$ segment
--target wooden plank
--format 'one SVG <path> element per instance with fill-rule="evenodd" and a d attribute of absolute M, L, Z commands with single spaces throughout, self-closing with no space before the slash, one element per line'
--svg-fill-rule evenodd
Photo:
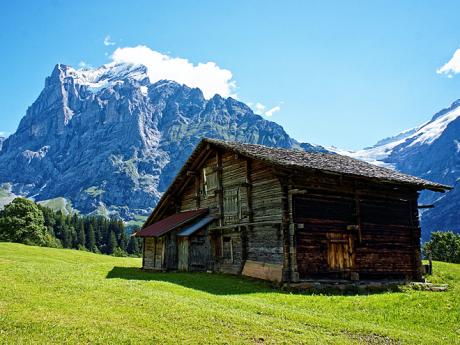
<path fill-rule="evenodd" d="M 243 275 L 260 279 L 268 280 L 272 281 L 281 282 L 282 280 L 282 270 L 283 266 L 280 264 L 272 264 L 264 262 L 260 262 L 251 260 L 247 260 L 244 266 L 242 273 Z"/>

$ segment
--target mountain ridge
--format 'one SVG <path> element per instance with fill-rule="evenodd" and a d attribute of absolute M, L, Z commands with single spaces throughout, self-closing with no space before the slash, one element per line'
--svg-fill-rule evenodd
<path fill-rule="evenodd" d="M 216 94 L 209 99 L 205 99 L 201 90 L 165 80 L 150 83 L 145 66 L 139 65 L 111 63 L 94 69 L 77 69 L 60 63 L 55 66 L 50 76 L 46 78 L 44 88 L 36 100 L 27 110 L 18 127 L 17 131 L 6 139 L 0 152 L 0 183 L 10 183 L 12 193 L 29 197 L 39 201 L 61 197 L 67 198 L 75 208 L 87 214 L 96 211 L 129 219 L 148 214 L 194 147 L 203 136 L 275 146 L 322 151 L 326 151 L 322 147 L 298 142 L 287 134 L 281 126 L 254 113 L 247 105 L 232 98 L 224 98 Z"/>

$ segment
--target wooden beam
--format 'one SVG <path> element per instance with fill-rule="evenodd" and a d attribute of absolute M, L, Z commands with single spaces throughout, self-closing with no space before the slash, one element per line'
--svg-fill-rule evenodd
<path fill-rule="evenodd" d="M 259 222 L 254 222 L 250 223 L 248 222 L 244 222 L 228 225 L 219 226 L 215 227 L 210 227 L 209 229 L 210 231 L 223 230 L 229 229 L 242 226 L 249 226 L 268 225 L 279 225 L 283 223 L 280 221 L 261 221 Z"/>
<path fill-rule="evenodd" d="M 212 151 L 210 150 L 206 150 L 208 151 L 205 151 L 204 155 L 200 155 L 197 160 L 193 165 L 194 168 L 197 168 L 201 166 L 209 157 L 212 153 Z M 180 189 L 173 194 L 180 195 L 181 195 L 183 191 L 187 186 L 193 176 L 187 176 L 186 180 L 185 181 L 182 185 Z"/>
<path fill-rule="evenodd" d="M 292 195 L 291 191 L 293 191 L 291 183 L 282 183 L 281 187 L 282 191 L 284 197 L 282 201 L 282 221 L 281 228 L 283 239 L 283 272 L 282 281 L 289 283 L 292 281 L 292 268 L 291 245 L 292 245 L 291 241 L 290 224 L 292 224 L 291 219 L 292 199 Z"/>
<path fill-rule="evenodd" d="M 143 249 L 142 264 L 142 268 L 146 267 L 145 266 L 145 245 L 146 239 L 144 236 L 143 241 Z"/>
<path fill-rule="evenodd" d="M 195 192 L 196 204 L 196 208 L 199 209 L 200 207 L 200 181 L 199 177 L 195 175 Z"/>
<path fill-rule="evenodd" d="M 357 189 L 356 188 L 356 182 L 355 184 L 355 191 L 354 196 L 355 206 L 356 218 L 356 222 L 358 229 L 358 242 L 361 243 L 362 241 L 362 233 L 361 214 L 361 207 L 359 197 L 359 193 Z"/>
<path fill-rule="evenodd" d="M 416 206 L 420 209 L 434 208 L 436 206 L 433 204 L 423 204 Z"/>
<path fill-rule="evenodd" d="M 217 188 L 218 190 L 217 199 L 219 211 L 219 226 L 223 225 L 224 216 L 223 195 L 222 169 L 218 169 L 216 173 L 217 173 L 217 184 L 218 182 Z M 217 167 L 222 167 L 222 154 L 221 152 L 218 148 L 216 151 L 216 157 Z"/>
<path fill-rule="evenodd" d="M 252 162 L 248 157 L 245 161 L 245 186 L 241 186 L 246 188 L 246 196 L 247 200 L 246 200 L 248 212 L 247 216 L 248 216 L 249 223 L 252 223 L 254 218 L 253 206 L 252 185 Z M 242 247 L 242 255 L 243 263 L 241 269 L 242 271 L 248 256 L 248 235 L 252 230 L 252 226 L 244 226 L 241 233 Z"/>

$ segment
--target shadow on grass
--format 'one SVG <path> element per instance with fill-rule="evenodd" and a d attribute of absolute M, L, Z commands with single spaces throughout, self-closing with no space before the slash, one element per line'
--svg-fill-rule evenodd
<path fill-rule="evenodd" d="M 350 287 L 346 289 L 327 288 L 303 290 L 295 290 L 283 289 L 278 285 L 268 282 L 241 276 L 237 276 L 217 273 L 181 272 L 164 272 L 144 271 L 139 268 L 133 267 L 114 267 L 106 276 L 107 279 L 119 278 L 118 279 L 149 281 L 165 282 L 179 285 L 184 287 L 209 293 L 216 295 L 230 295 L 260 293 L 279 293 L 290 294 L 313 295 L 342 295 L 347 296 L 376 294 L 388 292 L 399 292 L 404 291 L 399 288 L 370 290 L 361 290 Z"/>
<path fill-rule="evenodd" d="M 110 279 L 115 278 L 131 280 L 154 281 L 170 283 L 197 290 L 217 295 L 226 295 L 241 294 L 258 293 L 281 292 L 276 287 L 267 282 L 260 281 L 244 277 L 216 273 L 186 272 L 160 272 L 144 271 L 139 268 L 131 267 L 115 267 L 107 274 L 106 278 Z"/>

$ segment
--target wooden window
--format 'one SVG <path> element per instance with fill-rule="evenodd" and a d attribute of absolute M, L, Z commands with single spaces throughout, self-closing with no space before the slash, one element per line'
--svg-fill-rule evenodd
<path fill-rule="evenodd" d="M 224 206 L 224 214 L 230 216 L 239 216 L 240 212 L 239 188 L 235 188 L 233 189 L 225 190 L 224 194 L 224 198 L 223 202 Z"/>
<path fill-rule="evenodd" d="M 223 245 L 222 244 L 223 252 L 222 250 L 223 258 L 223 259 L 225 263 L 233 263 L 233 248 L 232 241 L 231 237 L 226 237 L 225 235 L 222 239 Z"/>
<path fill-rule="evenodd" d="M 241 209 L 241 203 L 240 188 L 233 188 L 231 189 L 224 189 L 223 198 L 223 206 L 224 224 L 230 224 L 237 223 L 241 220 L 242 216 Z"/>
<path fill-rule="evenodd" d="M 215 171 L 210 167 L 205 167 L 207 168 L 203 168 L 203 179 L 204 195 L 207 196 L 212 192 L 217 189 L 218 185 L 218 181 L 217 172 Z"/>

